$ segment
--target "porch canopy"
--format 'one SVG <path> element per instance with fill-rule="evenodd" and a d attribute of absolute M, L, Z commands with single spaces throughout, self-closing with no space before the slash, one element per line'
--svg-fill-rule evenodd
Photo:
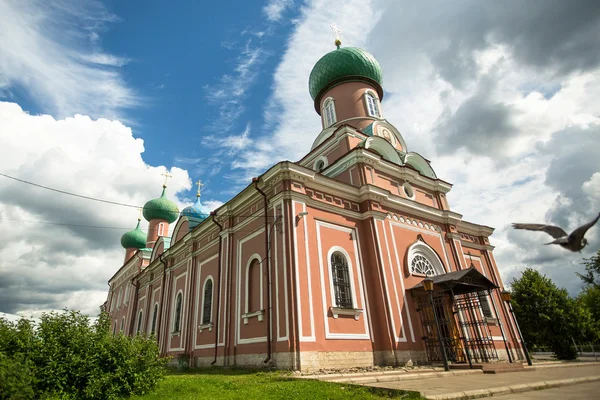
<path fill-rule="evenodd" d="M 434 285 L 434 291 L 452 291 L 454 295 L 490 290 L 498 288 L 499 287 L 482 274 L 474 267 L 431 277 Z M 421 282 L 410 289 L 414 294 L 418 294 L 420 292 L 424 292 L 423 283 Z"/>

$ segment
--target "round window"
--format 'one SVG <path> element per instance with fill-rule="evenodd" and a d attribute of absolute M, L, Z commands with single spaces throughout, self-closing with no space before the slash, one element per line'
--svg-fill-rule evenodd
<path fill-rule="evenodd" d="M 415 194 L 414 191 L 413 187 L 407 182 L 405 182 L 402 186 L 403 190 L 405 195 L 410 198 L 413 199 Z"/>

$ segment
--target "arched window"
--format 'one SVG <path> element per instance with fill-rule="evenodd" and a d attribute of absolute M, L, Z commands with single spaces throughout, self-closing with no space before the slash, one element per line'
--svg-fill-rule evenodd
<path fill-rule="evenodd" d="M 177 294 L 174 312 L 173 328 L 173 332 L 180 332 L 182 304 L 182 294 L 181 292 Z"/>
<path fill-rule="evenodd" d="M 247 274 L 246 307 L 246 313 L 250 313 L 261 310 L 262 285 L 261 280 L 261 267 L 260 263 L 258 259 L 253 259 L 248 268 Z"/>
<path fill-rule="evenodd" d="M 313 169 L 318 172 L 320 172 L 328 165 L 328 161 L 326 157 L 322 156 L 315 161 L 313 165 Z"/>
<path fill-rule="evenodd" d="M 202 319 L 202 324 L 205 325 L 211 323 L 212 309 L 213 285 L 213 281 L 209 277 L 205 283 L 203 295 Z"/>
<path fill-rule="evenodd" d="M 158 236 L 164 236 L 164 223 L 160 222 L 162 223 L 159 223 L 158 228 Z"/>
<path fill-rule="evenodd" d="M 333 98 L 327 98 L 323 104 L 322 113 L 324 125 L 324 128 L 327 128 L 332 125 L 337 121 L 336 119 L 335 106 Z"/>
<path fill-rule="evenodd" d="M 331 255 L 331 270 L 334 292 L 334 297 L 335 306 L 341 308 L 353 308 L 352 293 L 352 289 L 349 271 L 348 262 L 345 256 L 341 252 L 337 251 Z"/>
<path fill-rule="evenodd" d="M 408 253 L 407 262 L 408 273 L 421 276 L 433 276 L 446 273 L 444 266 L 434 250 L 421 240 L 419 240 L 409 248 Z"/>
<path fill-rule="evenodd" d="M 113 335 L 115 335 L 116 334 L 117 326 L 118 323 L 117 320 L 115 320 L 113 326 Z"/>
<path fill-rule="evenodd" d="M 426 257 L 421 254 L 414 254 L 416 255 L 412 258 L 410 267 L 411 269 L 411 273 L 415 274 L 419 274 L 423 275 L 430 276 L 436 275 L 434 267 L 431 263 Z"/>
<path fill-rule="evenodd" d="M 152 334 L 156 332 L 156 326 L 158 311 L 158 304 L 155 304 L 154 307 L 152 320 L 150 332 Z"/>
<path fill-rule="evenodd" d="M 122 286 L 119 291 L 117 303 L 117 308 L 119 308 L 121 304 L 123 291 L 123 290 Z"/>
<path fill-rule="evenodd" d="M 114 311 L 116 304 L 116 294 L 113 292 L 111 296 L 110 305 L 110 312 Z"/>
<path fill-rule="evenodd" d="M 365 94 L 365 98 L 367 109 L 368 115 L 372 117 L 381 118 L 381 116 L 379 104 L 379 100 L 370 92 L 366 92 Z"/>
<path fill-rule="evenodd" d="M 142 326 L 143 312 L 141 309 L 138 315 L 137 330 L 137 334 L 139 334 Z"/>
<path fill-rule="evenodd" d="M 129 284 L 126 284 L 125 291 L 124 300 L 123 298 L 123 303 L 126 304 L 128 303 L 129 295 Z"/>
<path fill-rule="evenodd" d="M 121 334 L 124 330 L 125 317 L 123 317 L 121 321 L 120 330 Z"/>

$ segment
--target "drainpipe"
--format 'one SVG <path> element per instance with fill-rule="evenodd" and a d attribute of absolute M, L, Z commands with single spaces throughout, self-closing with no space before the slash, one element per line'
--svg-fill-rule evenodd
<path fill-rule="evenodd" d="M 160 304 L 160 312 L 157 313 L 158 320 L 158 325 L 156 328 L 157 340 L 159 344 L 159 350 L 162 338 L 161 333 L 163 319 L 166 318 L 166 314 L 163 318 L 158 317 L 163 313 L 165 309 L 164 304 L 166 300 L 166 291 L 167 287 L 166 280 L 166 267 L 167 269 L 166 261 L 163 260 L 163 254 L 159 254 L 159 260 L 163 265 L 162 289 L 162 300 Z"/>
<path fill-rule="evenodd" d="M 192 259 L 190 275 L 190 284 L 188 300 L 188 320 L 187 318 L 188 326 L 188 334 L 186 337 L 186 343 L 184 348 L 187 348 L 188 356 L 188 368 L 192 368 L 193 356 L 193 345 L 192 338 L 194 330 L 197 329 L 192 322 L 193 298 L 194 288 L 196 284 L 196 270 L 195 265 L 196 261 L 194 256 L 192 255 Z M 192 246 L 192 253 L 193 255 L 193 244 Z"/>
<path fill-rule="evenodd" d="M 268 204 L 267 196 L 258 186 L 260 178 L 256 177 L 252 179 L 252 181 L 257 191 L 263 196 L 264 210 L 265 239 L 265 258 L 267 273 L 267 286 L 268 290 L 267 297 L 267 307 L 266 311 L 267 327 L 267 357 L 264 361 L 265 364 L 269 362 L 271 358 L 271 320 L 270 316 L 271 306 L 271 275 L 269 253 L 269 241 L 268 234 L 269 230 L 268 223 L 268 214 L 267 210 Z"/>
<path fill-rule="evenodd" d="M 217 362 L 218 348 L 219 321 L 220 313 L 220 301 L 221 295 L 220 291 L 221 285 L 222 255 L 222 238 L 221 233 L 223 229 L 222 225 L 216 220 L 216 211 L 212 211 L 211 214 L 213 222 L 219 227 L 218 259 L 217 257 L 218 262 L 217 293 L 217 305 L 216 309 L 215 332 L 215 340 L 214 359 L 211 363 L 212 366 Z"/>

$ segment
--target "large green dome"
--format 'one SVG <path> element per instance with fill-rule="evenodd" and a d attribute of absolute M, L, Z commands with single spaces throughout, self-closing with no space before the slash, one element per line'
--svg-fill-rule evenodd
<path fill-rule="evenodd" d="M 371 83 L 377 83 L 376 87 L 380 92 L 381 97 L 382 71 L 380 66 L 376 59 L 369 53 L 361 49 L 352 47 L 345 47 L 339 48 L 326 54 L 316 63 L 311 72 L 309 80 L 309 89 L 312 99 L 316 100 L 324 89 L 328 88 L 333 84 L 344 81 L 361 80 L 365 80 Z"/>
<path fill-rule="evenodd" d="M 122 247 L 126 249 L 131 248 L 141 249 L 146 247 L 146 240 L 147 238 L 145 233 L 140 230 L 140 220 L 138 219 L 137 227 L 133 230 L 125 233 L 121 238 L 121 243 Z"/>
<path fill-rule="evenodd" d="M 179 210 L 177 205 L 171 201 L 167 199 L 165 192 L 167 187 L 163 186 L 163 190 L 161 195 L 159 198 L 151 200 L 146 203 L 143 208 L 143 215 L 146 220 L 149 221 L 157 219 L 161 219 L 165 220 L 170 223 L 174 222 L 179 216 Z"/>

